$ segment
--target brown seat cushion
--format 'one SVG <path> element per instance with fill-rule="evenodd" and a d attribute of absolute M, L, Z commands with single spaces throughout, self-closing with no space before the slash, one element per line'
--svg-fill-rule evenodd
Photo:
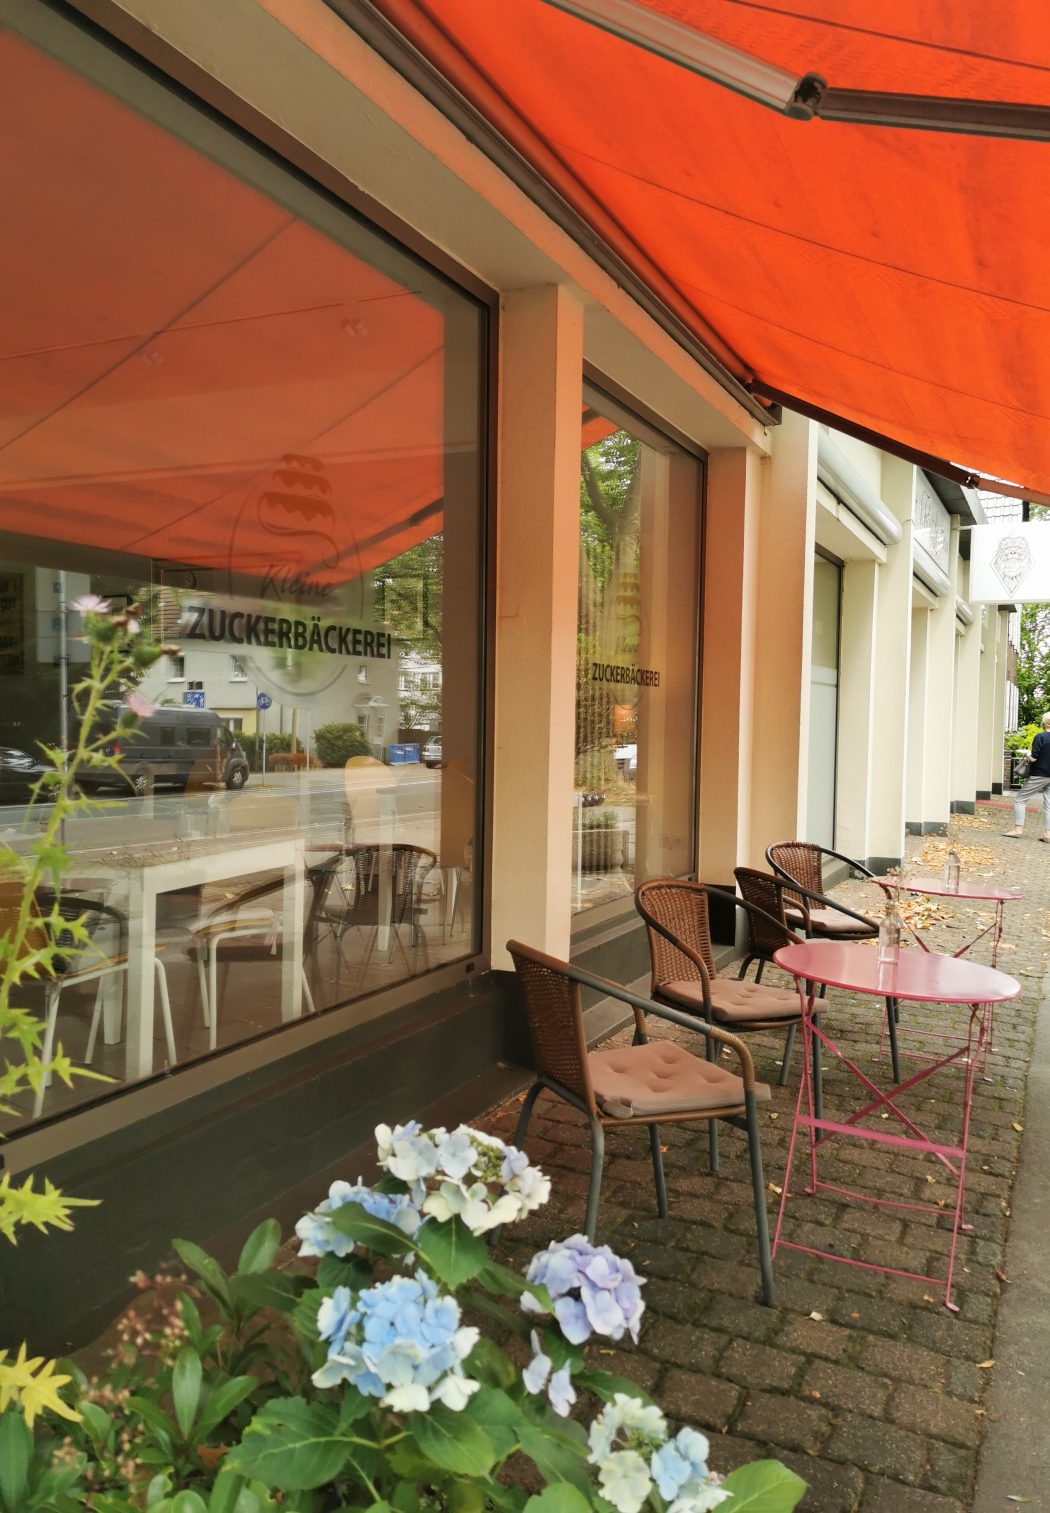
<path fill-rule="evenodd" d="M 832 908 L 816 907 L 810 910 L 811 926 L 815 935 L 844 935 L 864 937 L 877 935 L 878 927 L 873 923 L 866 926 L 857 920 Z M 786 912 L 787 924 L 793 928 L 804 928 L 804 918 L 800 912 L 788 906 Z"/>
<path fill-rule="evenodd" d="M 707 1062 L 672 1041 L 662 1040 L 639 1045 L 593 1052 L 587 1056 L 592 1083 L 599 1109 L 613 1118 L 645 1117 L 740 1106 L 745 1102 L 743 1081 L 716 1063 Z M 769 1088 L 759 1084 L 754 1091 L 761 1102 L 769 1099 Z"/>
<path fill-rule="evenodd" d="M 800 1003 L 797 993 L 730 978 L 717 977 L 711 980 L 710 994 L 714 1019 L 727 1024 L 740 1024 L 800 1018 Z M 703 991 L 700 981 L 674 981 L 659 986 L 660 997 L 674 1000 L 693 1011 L 703 1011 Z"/>

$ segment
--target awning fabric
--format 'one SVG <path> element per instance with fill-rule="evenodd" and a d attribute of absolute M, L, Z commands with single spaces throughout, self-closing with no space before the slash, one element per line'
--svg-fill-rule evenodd
<path fill-rule="evenodd" d="M 783 397 L 962 468 L 1050 494 L 1050 144 L 786 118 L 536 0 L 375 0 L 379 8 L 561 193 L 755 393 Z M 955 0 L 950 4 L 857 0 L 648 0 L 649 6 L 783 69 L 823 75 L 835 87 L 1038 104 L 1050 104 L 1050 37 L 1045 0 Z"/>
<path fill-rule="evenodd" d="M 322 586 L 355 580 L 442 529 L 444 477 L 444 324 L 441 312 L 172 135 L 8 32 L 0 31 L 0 202 L 4 207 L 0 279 L 6 302 L 0 341 L 0 532 L 207 569 L 216 583 L 304 572 Z"/>

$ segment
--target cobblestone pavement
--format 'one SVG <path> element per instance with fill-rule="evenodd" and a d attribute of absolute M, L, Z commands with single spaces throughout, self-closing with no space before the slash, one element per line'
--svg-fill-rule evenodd
<path fill-rule="evenodd" d="M 760 1305 L 745 1136 L 724 1128 L 721 1174 L 708 1175 L 704 1127 L 664 1127 L 670 1218 L 657 1220 L 645 1128 L 609 1131 L 598 1236 L 631 1259 L 648 1279 L 646 1319 L 639 1346 L 607 1350 L 602 1365 L 644 1385 L 673 1419 L 701 1426 L 712 1438 L 712 1464 L 720 1471 L 771 1454 L 806 1478 L 805 1513 L 954 1513 L 969 1508 L 991 1374 L 994 1328 L 1006 1282 L 1003 1257 L 1021 1128 L 1025 1077 L 1050 937 L 1050 849 L 1041 851 L 1034 811 L 1023 840 L 1002 839 L 1009 811 L 979 806 L 978 815 L 953 819 L 950 836 L 961 852 L 964 877 L 988 876 L 1025 889 L 1025 902 L 1008 906 L 998 966 L 1021 980 L 1022 996 L 996 1011 L 995 1046 L 986 1081 L 976 1082 L 967 1179 L 967 1215 L 975 1230 L 960 1237 L 956 1266 L 956 1317 L 932 1286 L 782 1250 L 775 1263 L 777 1307 Z M 910 1271 L 945 1275 L 953 1191 L 937 1159 L 841 1140 L 835 1162 L 843 1184 L 904 1201 L 945 1203 L 946 1214 L 913 1213 L 800 1194 L 789 1203 L 785 1231 L 803 1243 Z M 537 1247 L 581 1228 L 589 1162 L 583 1122 L 572 1109 L 543 1094 L 533 1117 L 526 1148 L 554 1179 L 551 1204 L 512 1232 L 514 1261 L 523 1262 Z M 799 1075 L 797 1046 L 787 1089 L 775 1086 L 783 1037 L 751 1036 L 758 1074 L 772 1085 L 772 1100 L 762 1111 L 763 1150 L 772 1227 Z M 890 1085 L 888 1060 L 876 1061 L 882 1004 L 832 990 L 826 1027 L 881 1087 Z M 913 1091 L 904 1104 L 926 1130 L 953 1144 L 959 1129 L 963 1070 L 956 1065 Z M 954 951 L 975 933 L 983 906 L 934 901 L 946 917 L 933 921 L 924 936 L 937 949 Z M 825 1113 L 856 1109 L 859 1086 L 835 1065 L 825 1066 Z M 958 1028 L 961 1011 L 914 1005 L 901 1007 L 904 1027 Z M 909 841 L 909 869 L 940 873 L 947 842 L 930 838 Z M 837 890 L 844 901 L 874 908 L 879 895 L 870 885 L 851 882 Z M 490 1128 L 512 1134 L 519 1107 L 512 1103 L 489 1116 Z M 988 940 L 975 948 L 974 960 L 988 961 Z M 781 973 L 767 971 L 766 980 L 787 984 Z"/>

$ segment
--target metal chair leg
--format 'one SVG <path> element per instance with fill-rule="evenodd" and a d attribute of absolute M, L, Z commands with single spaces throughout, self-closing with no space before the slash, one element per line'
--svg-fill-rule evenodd
<path fill-rule="evenodd" d="M 596 1227 L 605 1149 L 604 1130 L 600 1121 L 592 1116 L 589 1121 L 591 1134 L 592 1166 L 588 1191 L 585 1224 L 585 1232 L 592 1245 L 596 1240 Z"/>
<path fill-rule="evenodd" d="M 155 957 L 154 962 L 161 1009 L 161 1013 L 167 1049 L 169 1066 L 175 1067 L 177 1060 L 166 971 L 159 957 Z"/>
<path fill-rule="evenodd" d="M 887 1025 L 890 1045 L 892 1076 L 895 1084 L 899 1084 L 901 1080 L 901 1073 L 897 1035 L 898 1017 L 898 1010 L 897 999 L 887 998 L 886 1002 L 887 1016 Z"/>
<path fill-rule="evenodd" d="M 712 1175 L 717 1175 L 719 1171 L 719 1133 L 717 1120 L 712 1119 L 708 1121 L 709 1139 L 709 1170 Z M 716 1041 L 706 1036 L 706 1059 L 713 1063 L 717 1060 Z"/>
<path fill-rule="evenodd" d="M 658 1217 L 663 1219 L 668 1217 L 668 1210 L 666 1186 L 660 1141 L 660 1133 L 658 1124 L 649 1124 L 649 1133 L 657 1201 Z"/>
<path fill-rule="evenodd" d="M 523 1144 L 536 1100 L 542 1090 L 541 1082 L 535 1082 L 529 1090 L 525 1098 L 514 1136 L 514 1144 L 516 1148 L 521 1149 Z"/>
<path fill-rule="evenodd" d="M 743 980 L 753 960 L 755 959 L 753 955 L 749 954 L 744 959 L 738 973 L 738 980 Z"/>
<path fill-rule="evenodd" d="M 779 1086 L 784 1087 L 787 1083 L 796 1029 L 794 1024 L 789 1027 L 786 1036 L 779 1082 Z"/>
<path fill-rule="evenodd" d="M 753 1091 L 744 1095 L 756 1225 L 756 1235 L 761 1278 L 763 1303 L 770 1307 L 774 1306 L 774 1288 L 765 1194 L 765 1188 L 756 1100 Z"/>
<path fill-rule="evenodd" d="M 755 980 L 756 985 L 761 983 L 765 967 L 767 964 L 766 958 L 760 958 Z"/>
<path fill-rule="evenodd" d="M 814 1032 L 812 1039 L 813 1104 L 815 1118 L 823 1119 L 822 1052 L 820 1036 L 816 1031 L 820 1029 L 821 1018 L 819 1014 L 814 1013 L 813 1018 Z"/>

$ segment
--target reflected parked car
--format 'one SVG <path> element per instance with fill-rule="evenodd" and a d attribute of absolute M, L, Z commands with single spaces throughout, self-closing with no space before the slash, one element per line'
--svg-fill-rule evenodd
<path fill-rule="evenodd" d="M 192 781 L 237 790 L 246 786 L 249 768 L 243 751 L 221 718 L 211 711 L 162 706 L 141 720 L 130 734 L 120 736 L 103 748 L 105 755 L 122 757 L 120 769 L 108 767 L 81 771 L 79 785 L 88 792 L 110 788 L 142 795 L 153 787 L 169 786 L 181 791 Z M 122 712 L 118 706 L 111 714 L 114 725 Z"/>
<path fill-rule="evenodd" d="M 37 758 L 18 748 L 0 747 L 0 804 L 25 804 L 30 799 L 33 786 L 45 771 L 51 770 L 47 765 Z"/>
<path fill-rule="evenodd" d="M 442 738 L 439 733 L 424 744 L 422 751 L 422 761 L 426 767 L 431 768 L 440 766 L 442 761 Z"/>

